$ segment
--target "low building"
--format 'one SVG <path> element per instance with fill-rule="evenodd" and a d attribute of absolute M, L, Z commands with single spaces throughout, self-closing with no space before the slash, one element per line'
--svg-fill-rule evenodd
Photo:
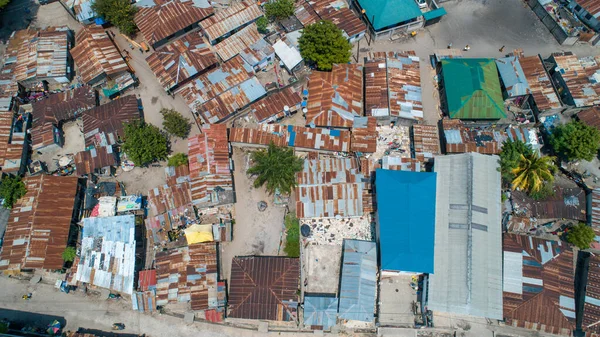
<path fill-rule="evenodd" d="M 298 295 L 300 272 L 300 266 L 299 259 L 294 258 L 263 256 L 248 256 L 246 257 L 234 257 L 232 261 L 231 274 L 229 288 L 229 312 L 228 317 L 258 320 L 283 321 L 296 321 L 298 312 Z"/>
<path fill-rule="evenodd" d="M 98 16 L 92 8 L 93 1 L 89 0 L 59 0 L 63 2 L 65 6 L 66 6 L 79 22 L 85 25 L 92 24 Z"/>
<path fill-rule="evenodd" d="M 173 38 L 195 29 L 196 29 L 199 22 L 214 14 L 214 10 L 209 1 L 205 0 L 186 1 L 180 0 L 142 0 L 135 3 L 138 9 L 134 19 L 136 24 L 144 38 L 153 48 L 157 48 L 163 45 Z"/>
<path fill-rule="evenodd" d="M 79 117 L 86 111 L 97 106 L 97 99 L 95 90 L 88 86 L 81 87 L 53 94 L 32 104 L 32 126 L 31 131 L 32 147 L 34 151 L 46 150 L 58 147 L 62 147 L 64 141 L 62 133 L 62 124 L 67 121 L 73 120 Z"/>
<path fill-rule="evenodd" d="M 92 26 L 86 26 L 75 35 L 76 45 L 71 50 L 71 54 L 78 69 L 78 75 L 84 83 L 93 86 L 102 86 L 109 82 L 115 82 L 117 93 L 121 93 L 134 84 L 135 82 L 132 76 L 128 65 L 107 33 L 101 26 L 94 25 Z"/>
<path fill-rule="evenodd" d="M 150 68 L 156 76 L 160 84 L 167 92 L 171 92 L 195 77 L 215 67 L 218 61 L 216 57 L 203 37 L 201 32 L 192 32 L 167 44 L 154 51 L 146 60 Z"/>
<path fill-rule="evenodd" d="M 294 89 L 292 86 L 288 86 L 288 87 L 270 94 L 262 99 L 250 105 L 250 114 L 252 114 L 258 123 L 269 123 L 274 122 L 295 113 L 300 110 L 303 101 L 299 94 Z"/>
<path fill-rule="evenodd" d="M 298 49 L 291 43 L 285 38 L 281 39 L 283 40 L 279 40 L 273 44 L 273 48 L 276 56 L 280 59 L 284 66 L 290 74 L 302 63 L 303 59 Z"/>
<path fill-rule="evenodd" d="M 96 287 L 108 289 L 115 292 L 132 295 L 133 291 L 136 258 L 135 219 L 134 214 L 109 217 L 89 217 L 84 219 L 81 247 L 75 279 L 78 282 L 90 284 Z"/>
<path fill-rule="evenodd" d="M 377 201 L 376 224 L 376 237 L 379 244 L 380 264 L 382 274 L 391 273 L 427 274 L 434 272 L 434 244 L 436 213 L 436 173 L 397 171 L 378 169 L 375 175 L 375 190 Z"/>
<path fill-rule="evenodd" d="M 351 131 L 351 151 L 363 154 L 376 152 L 378 135 L 377 128 L 377 120 L 373 117 L 355 117 Z"/>
<path fill-rule="evenodd" d="M 230 118 L 243 109 L 266 95 L 266 91 L 256 76 L 254 76 L 249 79 L 239 84 L 220 94 L 214 98 L 204 103 L 196 112 L 200 119 L 201 123 L 206 124 L 213 124 L 225 121 Z"/>
<path fill-rule="evenodd" d="M 600 20 L 598 19 L 600 16 L 600 6 L 596 0 L 570 0 L 568 7 L 582 20 L 585 24 L 596 32 L 600 32 Z"/>
<path fill-rule="evenodd" d="M 146 230 L 146 236 L 150 245 L 160 247 L 172 247 L 185 245 L 185 238 L 178 231 L 180 227 L 186 227 L 196 223 L 197 218 L 192 205 L 190 186 L 189 182 L 185 181 L 175 184 L 168 184 L 156 187 L 148 191 L 148 205 L 150 209 L 149 216 L 145 219 Z"/>
<path fill-rule="evenodd" d="M 438 126 L 432 125 L 416 124 L 412 126 L 412 141 L 414 152 L 414 158 L 421 162 L 431 161 L 435 156 L 441 154 Z"/>
<path fill-rule="evenodd" d="M 581 111 L 577 114 L 577 118 L 582 122 L 599 130 L 600 132 L 600 107 L 594 106 L 592 107 L 591 107 Z"/>
<path fill-rule="evenodd" d="M 342 258 L 342 268 L 340 280 L 338 316 L 341 320 L 351 321 L 374 322 L 375 306 L 377 291 L 377 246 L 375 242 L 355 240 L 344 240 Z"/>
<path fill-rule="evenodd" d="M 81 176 L 84 175 L 100 172 L 104 170 L 104 174 L 111 171 L 111 167 L 116 166 L 118 161 L 117 154 L 113 149 L 113 147 L 98 147 L 76 153 L 74 161 L 77 174 Z"/>
<path fill-rule="evenodd" d="M 256 3 L 247 0 L 241 2 L 233 3 L 228 7 L 215 13 L 215 15 L 211 16 L 200 22 L 200 25 L 210 44 L 214 45 L 219 41 L 229 36 L 233 32 L 237 31 L 255 21 L 264 14 Z"/>
<path fill-rule="evenodd" d="M 589 267 L 587 275 L 587 283 L 583 288 L 576 289 L 576 292 L 583 293 L 583 310 L 577 310 L 578 317 L 582 317 L 582 321 L 581 323 L 583 330 L 587 332 L 587 335 L 596 335 L 600 333 L 600 328 L 599 324 L 600 320 L 600 259 L 597 255 L 591 254 L 589 257 Z M 560 275 L 564 275 L 572 270 L 561 268 L 563 272 Z M 565 276 L 565 281 L 570 279 Z M 567 302 L 568 304 L 572 304 L 572 302 Z"/>
<path fill-rule="evenodd" d="M 30 31 L 26 30 L 20 30 L 12 33 L 6 44 L 6 49 L 0 61 L 0 111 L 9 111 L 13 110 L 13 97 L 19 93 L 19 85 L 17 81 L 16 72 L 19 51 L 22 43 L 29 37 Z"/>
<path fill-rule="evenodd" d="M 446 102 L 445 112 L 451 119 L 478 120 L 496 120 L 508 117 L 507 116 L 504 106 L 497 67 L 493 59 L 477 59 L 455 58 L 453 59 L 445 59 L 441 61 L 443 81 L 442 85 L 444 98 Z"/>
<path fill-rule="evenodd" d="M 6 229 L 0 254 L 0 270 L 7 274 L 17 274 L 22 271 L 41 269 L 49 271 L 62 270 L 64 263 L 62 254 L 67 246 L 73 225 L 79 221 L 81 201 L 79 197 L 80 187 L 77 177 L 67 177 L 39 175 L 32 177 L 25 177 L 23 181 L 27 189 L 25 196 L 16 201 L 12 209 Z"/>
<path fill-rule="evenodd" d="M 2 111 L 0 110 L 0 169 L 2 173 L 21 175 L 25 173 L 27 166 L 27 161 L 29 157 L 29 138 L 27 135 L 27 129 L 30 118 L 29 114 L 23 112 L 15 115 L 14 111 Z"/>
<path fill-rule="evenodd" d="M 427 308 L 430 310 L 502 320 L 503 316 L 502 293 L 502 239 L 501 216 L 501 182 L 498 157 L 473 153 L 436 157 L 434 167 L 437 177 L 435 242 L 434 255 L 435 263 L 433 273 L 429 277 Z"/>
<path fill-rule="evenodd" d="M 331 72 L 326 72 L 316 71 L 311 74 L 308 81 L 308 96 L 306 118 L 306 124 L 312 127 L 352 128 L 354 118 L 363 114 L 363 66 L 354 64 L 334 64 Z"/>
<path fill-rule="evenodd" d="M 535 200 L 523 191 L 513 191 L 511 195 L 513 207 L 514 211 L 521 216 L 543 220 L 564 219 L 578 220 L 582 222 L 586 222 L 586 194 L 584 190 L 578 187 L 569 188 L 565 188 L 558 186 L 553 186 L 553 196 L 548 197 L 543 200 Z"/>
<path fill-rule="evenodd" d="M 563 103 L 573 108 L 584 108 L 600 104 L 600 68 L 599 61 L 591 57 L 579 59 L 571 52 L 552 54 L 548 60 L 554 67 L 550 69 L 550 73 L 559 93 Z"/>
<path fill-rule="evenodd" d="M 304 298 L 304 310 L 303 314 L 304 326 L 308 327 L 312 330 L 329 330 L 337 324 L 338 298 L 332 295 L 331 296 L 319 295 L 310 295 L 306 294 Z"/>
<path fill-rule="evenodd" d="M 332 21 L 343 33 L 346 38 L 352 43 L 358 40 L 364 36 L 367 30 L 366 26 L 362 21 L 349 7 L 346 1 L 326 0 L 313 1 L 305 0 L 296 2 L 296 16 L 303 25 L 306 26 L 312 23 L 322 20 Z"/>
<path fill-rule="evenodd" d="M 452 120 L 444 118 L 442 123 L 444 138 L 442 143 L 446 153 L 460 153 L 475 152 L 485 154 L 498 154 L 501 149 L 501 145 L 506 138 L 501 133 L 499 129 L 489 129 L 480 130 L 479 128 L 466 126 L 461 120 Z"/>
<path fill-rule="evenodd" d="M 272 46 L 264 40 L 262 35 L 258 32 L 256 23 L 251 24 L 232 35 L 214 46 L 214 49 L 223 62 L 227 61 L 239 54 L 247 63 L 255 69 L 262 69 L 268 65 L 268 63 L 274 59 L 274 50 Z"/>
<path fill-rule="evenodd" d="M 575 17 L 572 11 L 573 1 L 569 5 L 569 0 L 563 2 L 545 1 L 536 0 L 532 1 L 527 1 L 528 5 L 557 41 L 560 44 L 564 46 L 571 46 L 580 41 L 589 41 L 595 34 L 584 25 L 579 19 Z"/>

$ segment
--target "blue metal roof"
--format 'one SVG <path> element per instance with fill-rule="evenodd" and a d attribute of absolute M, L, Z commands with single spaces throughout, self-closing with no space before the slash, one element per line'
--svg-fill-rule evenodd
<path fill-rule="evenodd" d="M 343 319 L 370 322 L 374 321 L 374 317 L 376 294 L 377 270 L 377 250 L 375 242 L 355 240 L 344 240 L 343 246 L 342 269 L 339 296 L 339 317 Z"/>
<path fill-rule="evenodd" d="M 335 297 L 330 297 L 306 295 L 304 299 L 304 325 L 313 326 L 322 326 L 323 330 L 327 330 L 331 327 L 336 325 L 338 305 L 338 299 Z"/>
<path fill-rule="evenodd" d="M 407 21 L 413 20 L 423 15 L 416 1 L 412 0 L 358 0 L 360 7 L 365 10 L 365 15 L 376 31 L 391 27 Z"/>
<path fill-rule="evenodd" d="M 443 16 L 447 14 L 446 10 L 442 7 L 423 13 L 423 16 L 426 21 L 438 18 Z"/>
<path fill-rule="evenodd" d="M 436 193 L 436 172 L 419 172 L 397 171 L 378 169 L 376 173 L 376 189 L 378 229 L 378 236 L 382 270 L 398 271 L 420 273 L 433 273 Z"/>
<path fill-rule="evenodd" d="M 510 57 L 500 58 L 495 61 L 502 80 L 509 96 L 512 97 L 524 95 L 528 94 L 531 91 L 521 65 L 518 58 L 514 56 Z"/>

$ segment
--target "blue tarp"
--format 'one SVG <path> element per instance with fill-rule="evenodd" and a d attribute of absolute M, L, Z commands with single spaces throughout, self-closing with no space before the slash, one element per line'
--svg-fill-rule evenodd
<path fill-rule="evenodd" d="M 419 172 L 397 171 L 378 169 L 376 173 L 377 225 L 382 270 L 410 272 L 415 273 L 434 273 L 434 252 L 436 189 L 436 182 L 437 174 L 433 172 Z"/>

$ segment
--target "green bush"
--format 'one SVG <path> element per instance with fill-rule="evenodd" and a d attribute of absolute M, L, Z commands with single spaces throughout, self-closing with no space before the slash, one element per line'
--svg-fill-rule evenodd
<path fill-rule="evenodd" d="M 301 36 L 298 41 L 301 54 L 304 59 L 308 62 L 315 65 L 320 70 L 328 71 L 332 69 L 333 64 L 339 64 L 348 63 L 350 59 L 352 46 L 344 36 L 342 32 L 336 25 L 329 21 L 321 21 L 305 27 Z"/>
<path fill-rule="evenodd" d="M 163 127 L 168 133 L 181 138 L 186 138 L 190 132 L 191 128 L 190 119 L 186 118 L 180 113 L 174 110 L 170 109 L 161 109 L 160 113 L 163 115 Z"/>
<path fill-rule="evenodd" d="M 269 21 L 268 23 L 268 19 L 263 16 L 256 21 L 257 28 L 260 33 L 265 34 L 268 32 L 267 28 Z"/>
<path fill-rule="evenodd" d="M 594 240 L 595 236 L 594 230 L 589 226 L 583 223 L 579 223 L 579 224 L 573 227 L 568 231 L 567 236 L 567 241 L 581 249 L 589 249 L 591 244 Z"/>
<path fill-rule="evenodd" d="M 131 4 L 130 0 L 95 0 L 92 4 L 92 8 L 98 15 L 110 22 L 119 29 L 121 33 L 128 35 L 132 35 L 136 30 L 134 18 L 137 11 L 137 7 Z"/>
<path fill-rule="evenodd" d="M 555 151 L 565 158 L 570 161 L 581 160 L 591 161 L 597 155 L 600 144 L 600 132 L 595 128 L 578 121 L 572 121 L 566 124 L 558 126 L 553 130 L 550 142 Z"/>
<path fill-rule="evenodd" d="M 273 19 L 279 20 L 288 18 L 294 14 L 294 2 L 291 0 L 276 0 L 265 4 L 265 12 L 267 17 Z"/>
<path fill-rule="evenodd" d="M 300 257 L 300 227 L 299 220 L 291 212 L 285 217 L 286 239 L 285 244 L 284 251 L 288 257 Z"/>
<path fill-rule="evenodd" d="M 124 124 L 124 131 L 125 141 L 122 147 L 128 158 L 137 166 L 143 166 L 155 161 L 166 159 L 169 151 L 167 138 L 156 126 L 139 121 Z"/>
<path fill-rule="evenodd" d="M 0 198 L 4 199 L 4 208 L 11 209 L 16 201 L 22 197 L 27 193 L 27 189 L 21 178 L 17 176 L 7 175 L 0 182 Z"/>
<path fill-rule="evenodd" d="M 168 166 L 178 167 L 179 166 L 188 164 L 188 158 L 187 154 L 181 153 L 177 153 L 169 158 L 168 161 Z"/>
<path fill-rule="evenodd" d="M 62 257 L 65 262 L 72 262 L 75 260 L 76 256 L 76 249 L 73 247 L 66 247 L 62 254 Z"/>

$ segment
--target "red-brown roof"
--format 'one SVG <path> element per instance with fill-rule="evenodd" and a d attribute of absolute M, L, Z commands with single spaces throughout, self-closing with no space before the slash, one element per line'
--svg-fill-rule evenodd
<path fill-rule="evenodd" d="M 568 219 L 586 221 L 586 200 L 585 191 L 580 188 L 563 188 L 559 186 L 554 186 L 554 195 L 543 200 L 535 200 L 522 191 L 516 190 L 512 192 L 513 203 L 519 206 L 520 209 L 529 212 L 526 214 L 539 219 Z"/>
<path fill-rule="evenodd" d="M 123 124 L 140 119 L 140 113 L 137 98 L 131 95 L 114 100 L 110 102 L 86 111 L 82 114 L 83 124 L 83 129 L 86 147 L 93 146 L 106 146 L 115 145 L 123 135 Z"/>
<path fill-rule="evenodd" d="M 387 81 L 387 74 L 386 59 L 385 56 L 371 59 L 365 62 L 365 110 L 366 116 L 389 116 L 388 86 Z"/>
<path fill-rule="evenodd" d="M 64 263 L 62 254 L 67 245 L 78 186 L 78 177 L 67 177 L 40 175 L 32 177 L 27 177 L 23 180 L 27 189 L 26 195 L 15 203 L 11 211 L 4 238 L 4 242 L 0 256 L 0 270 L 12 272 L 18 272 L 23 269 L 37 269 L 54 270 L 61 269 Z"/>
<path fill-rule="evenodd" d="M 19 49 L 15 71 L 16 78 L 18 82 L 24 85 L 33 84 L 45 79 L 54 78 L 65 78 L 69 75 L 68 70 L 69 30 L 65 25 L 61 27 L 49 27 L 43 30 L 28 30 L 27 36 L 21 41 Z"/>
<path fill-rule="evenodd" d="M 522 68 L 535 102 L 539 110 L 543 111 L 544 110 L 556 108 L 560 108 L 562 105 L 553 87 L 551 78 L 546 71 L 540 57 L 538 55 L 519 58 L 519 62 Z"/>
<path fill-rule="evenodd" d="M 76 169 L 78 175 L 83 175 L 93 173 L 98 169 L 110 166 L 115 166 L 116 162 L 112 147 L 108 146 L 100 146 L 102 147 L 93 148 L 89 150 L 83 151 L 78 152 L 75 156 L 74 160 Z"/>
<path fill-rule="evenodd" d="M 592 254 L 589 261 L 588 279 L 586 287 L 586 293 L 583 314 L 583 329 L 589 332 L 599 334 L 600 332 L 600 325 L 596 324 L 600 321 L 600 306 L 596 304 L 600 301 L 600 257 Z"/>
<path fill-rule="evenodd" d="M 26 142 L 25 140 L 26 134 L 26 126 L 23 124 L 23 131 L 19 133 L 13 133 L 14 112 L 10 111 L 0 111 L 0 168 L 4 173 L 17 172 L 20 170 L 22 156 Z"/>
<path fill-rule="evenodd" d="M 356 117 L 354 120 L 354 124 L 351 132 L 352 136 L 351 143 L 351 151 L 355 152 L 368 153 L 372 153 L 376 152 L 377 144 L 378 133 L 376 129 L 377 125 L 376 118 L 374 117 Z"/>
<path fill-rule="evenodd" d="M 149 206 L 152 211 L 151 215 L 157 215 L 165 213 L 170 210 L 176 209 L 182 207 L 191 208 L 191 201 L 190 186 L 188 182 L 182 182 L 184 183 L 173 185 L 164 185 L 153 188 L 148 191 L 148 202 Z"/>
<path fill-rule="evenodd" d="M 157 273 L 155 269 L 151 269 L 153 270 L 143 270 L 139 272 L 138 279 L 138 286 L 139 290 L 143 291 L 147 291 L 148 289 L 152 287 L 156 287 L 157 281 Z"/>
<path fill-rule="evenodd" d="M 241 2 L 233 3 L 228 7 L 215 13 L 215 15 L 209 17 L 201 22 L 200 25 L 211 42 L 242 26 L 257 19 L 259 17 L 263 15 L 263 13 L 258 5 L 252 1 L 243 1 Z"/>
<path fill-rule="evenodd" d="M 430 125 L 416 124 L 412 126 L 413 138 L 413 145 L 415 153 L 415 157 L 421 161 L 432 159 L 431 158 L 435 155 L 441 154 L 440 147 L 440 143 L 438 127 L 435 125 Z"/>
<path fill-rule="evenodd" d="M 165 39 L 186 28 L 195 24 L 214 13 L 213 8 L 208 1 L 202 0 L 183 1 L 183 0 L 149 0 L 136 3 L 139 9 L 135 16 L 135 23 L 146 40 L 152 45 Z"/>
<path fill-rule="evenodd" d="M 582 122 L 599 130 L 600 130 L 600 107 L 594 106 L 582 111 L 577 114 L 578 119 L 582 121 Z"/>
<path fill-rule="evenodd" d="M 229 304 L 230 312 L 228 317 L 251 319 L 260 319 L 278 321 L 294 321 L 297 316 L 297 304 L 298 298 L 297 291 L 299 287 L 300 267 L 299 260 L 295 258 L 257 256 L 253 257 L 233 257 L 230 281 Z"/>
<path fill-rule="evenodd" d="M 501 144 L 494 137 L 493 131 L 489 130 L 479 130 L 466 127 L 462 121 L 457 119 L 444 119 L 442 123 L 445 136 L 446 148 L 446 153 L 460 153 L 477 152 L 483 154 L 498 154 L 501 149 Z"/>
<path fill-rule="evenodd" d="M 314 72 L 310 75 L 308 86 L 308 97 L 306 119 L 307 126 L 313 124 L 316 126 L 349 128 L 352 127 L 354 116 L 362 116 L 363 84 L 363 75 L 362 66 L 354 64 L 334 64 L 331 72 L 322 72 L 318 71 Z"/>
<path fill-rule="evenodd" d="M 295 111 L 300 108 L 300 106 L 302 99 L 298 93 L 292 87 L 288 87 L 280 91 L 274 93 L 250 105 L 250 110 L 251 112 L 259 123 L 267 121 L 282 119 L 286 114 L 285 109 L 286 105 L 290 111 Z"/>
<path fill-rule="evenodd" d="M 296 4 L 297 8 L 296 13 L 298 18 L 302 23 L 305 26 L 321 19 L 331 21 L 340 29 L 347 34 L 349 38 L 364 32 L 366 31 L 366 26 L 362 20 L 358 18 L 352 10 L 350 10 L 345 2 L 334 0 L 302 0 Z"/>

